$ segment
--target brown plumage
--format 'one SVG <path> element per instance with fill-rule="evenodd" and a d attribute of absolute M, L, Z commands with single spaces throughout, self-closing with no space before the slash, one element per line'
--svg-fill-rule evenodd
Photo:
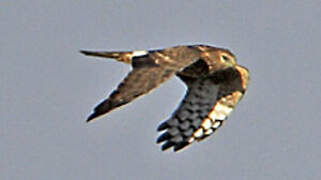
<path fill-rule="evenodd" d="M 86 55 L 110 58 L 132 65 L 133 69 L 119 85 L 117 89 L 105 100 L 98 105 L 88 119 L 88 122 L 111 111 L 116 108 L 128 103 L 140 96 L 146 94 L 176 74 L 186 84 L 188 89 L 185 97 L 178 108 L 169 119 L 159 125 L 158 131 L 164 131 L 157 140 L 157 144 L 163 142 L 162 151 L 172 147 L 176 151 L 181 149 L 196 140 L 200 141 L 214 132 L 219 128 L 246 91 L 249 80 L 249 73 L 247 69 L 237 64 L 235 56 L 230 51 L 226 49 L 203 45 L 195 45 L 191 46 L 179 46 L 158 50 L 145 51 L 103 52 L 80 51 Z"/>

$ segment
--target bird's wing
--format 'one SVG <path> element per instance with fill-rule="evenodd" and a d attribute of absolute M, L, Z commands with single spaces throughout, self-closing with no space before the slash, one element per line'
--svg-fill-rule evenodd
<path fill-rule="evenodd" d="M 231 68 L 227 70 L 217 72 L 212 75 L 205 78 L 194 79 L 181 76 L 180 77 L 188 86 L 187 94 L 176 111 L 175 111 L 170 119 L 160 124 L 157 131 L 166 131 L 157 138 L 157 143 L 165 142 L 162 146 L 162 150 L 165 150 L 171 147 L 173 147 L 175 151 L 179 150 L 190 144 L 195 140 L 201 140 L 215 132 L 223 123 L 239 101 L 240 101 L 245 92 L 246 91 L 249 79 L 249 73 L 247 69 L 236 64 L 235 70 Z"/>
<path fill-rule="evenodd" d="M 167 80 L 178 72 L 183 70 L 187 66 L 188 66 L 198 60 L 200 56 L 199 52 L 192 48 L 185 47 L 181 46 L 182 47 L 178 47 L 157 51 L 153 51 L 145 55 L 141 56 L 133 57 L 132 62 L 133 69 L 122 82 L 121 82 L 116 90 L 112 92 L 109 98 L 100 103 L 94 110 L 87 120 L 87 123 L 97 117 L 109 112 L 118 107 L 126 104 L 138 97 L 149 92 Z"/>

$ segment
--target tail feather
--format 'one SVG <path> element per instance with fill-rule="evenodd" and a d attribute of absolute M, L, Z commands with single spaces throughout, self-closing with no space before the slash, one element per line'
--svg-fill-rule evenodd
<path fill-rule="evenodd" d="M 81 53 L 88 56 L 102 57 L 107 58 L 112 58 L 125 63 L 130 64 L 131 64 L 131 60 L 133 55 L 132 54 L 134 53 L 130 52 L 124 52 L 102 51 L 94 51 L 80 50 Z"/>

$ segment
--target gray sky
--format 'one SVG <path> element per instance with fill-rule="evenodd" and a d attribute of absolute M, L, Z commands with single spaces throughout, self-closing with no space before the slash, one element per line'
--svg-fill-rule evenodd
<path fill-rule="evenodd" d="M 236 179 L 242 180 L 257 179 L 319 179 L 321 175 L 321 120 L 321 74 L 320 70 L 321 64 L 321 0 L 267 1 L 221 1 L 217 0 L 199 1 L 137 1 L 111 0 L 87 1 L 83 0 L 57 1 L 36 0 L 32 1 L 22 0 L 20 1 L 2 1 L 0 7 L 0 143 L 0 180 L 25 179 L 81 180 L 90 179 Z M 162 121 L 167 119 L 177 106 L 184 94 L 185 87 L 178 79 L 174 78 L 152 93 L 118 110 L 91 124 L 86 124 L 85 120 L 95 105 L 108 95 L 117 85 L 130 69 L 127 65 L 110 60 L 89 58 L 78 53 L 78 49 L 120 50 L 161 48 L 176 45 L 198 43 L 230 48 L 237 56 L 240 64 L 249 68 L 251 72 L 251 79 L 249 91 L 225 124 L 217 133 L 203 142 L 194 144 L 180 153 L 161 152 L 160 146 L 155 143 L 157 135 L 156 127 Z"/>

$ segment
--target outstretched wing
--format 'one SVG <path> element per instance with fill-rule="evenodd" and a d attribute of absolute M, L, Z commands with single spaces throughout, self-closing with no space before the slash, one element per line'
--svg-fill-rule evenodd
<path fill-rule="evenodd" d="M 109 112 L 118 107 L 130 102 L 141 95 L 148 93 L 151 90 L 155 88 L 163 82 L 168 79 L 176 73 L 174 71 L 159 67 L 145 67 L 143 68 L 134 68 L 120 84 L 116 90 L 112 92 L 109 98 L 100 103 L 94 110 L 93 114 L 90 115 L 87 121 L 90 121 L 95 118 Z"/>
<path fill-rule="evenodd" d="M 157 143 L 165 142 L 162 146 L 162 150 L 165 150 L 171 147 L 173 147 L 175 151 L 179 150 L 190 144 L 195 140 L 201 140 L 215 132 L 223 123 L 239 101 L 240 101 L 245 92 L 246 91 L 249 79 L 249 73 L 246 68 L 236 65 L 235 69 L 231 68 L 227 70 L 217 72 L 208 77 L 196 79 L 179 76 L 188 86 L 187 94 L 181 103 L 179 107 L 174 113 L 170 119 L 159 125 L 158 130 L 159 131 L 167 130 L 157 138 Z"/>
<path fill-rule="evenodd" d="M 162 83 L 167 80 L 178 72 L 182 70 L 187 66 L 198 60 L 201 54 L 197 50 L 183 46 L 176 47 L 167 49 L 160 51 L 152 51 L 145 55 L 141 56 L 133 57 L 132 62 L 133 69 L 127 76 L 119 85 L 117 89 L 110 94 L 109 98 L 100 103 L 94 110 L 87 120 L 87 122 L 97 117 L 109 112 L 118 107 L 128 103 L 140 96 L 149 92 L 153 89 L 157 87 Z"/>

